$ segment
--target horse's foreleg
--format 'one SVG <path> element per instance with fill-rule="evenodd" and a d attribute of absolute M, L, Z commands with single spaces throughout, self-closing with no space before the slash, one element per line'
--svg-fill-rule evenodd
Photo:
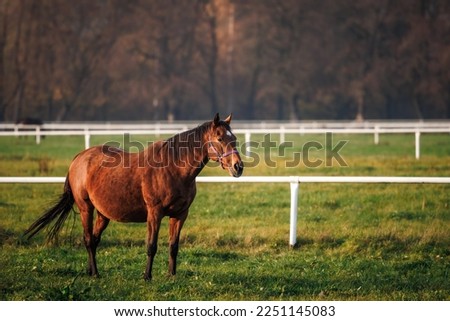
<path fill-rule="evenodd" d="M 146 269 L 144 275 L 144 279 L 148 281 L 152 279 L 152 271 L 153 261 L 157 251 L 157 247 L 158 235 L 161 222 L 161 218 L 157 215 L 148 215 L 147 224 L 147 262 Z"/>
<path fill-rule="evenodd" d="M 169 238 L 169 275 L 176 275 L 176 264 L 179 247 L 179 243 L 180 233 L 188 213 L 186 211 L 182 216 L 177 218 L 173 217 L 170 218 L 169 233 L 170 233 Z"/>

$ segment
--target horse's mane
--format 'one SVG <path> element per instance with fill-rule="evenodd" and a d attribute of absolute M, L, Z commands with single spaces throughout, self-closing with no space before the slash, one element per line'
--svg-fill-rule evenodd
<path fill-rule="evenodd" d="M 168 149 L 168 154 L 174 157 L 174 159 L 185 159 L 189 154 L 193 154 L 195 150 L 200 150 L 203 146 L 203 141 L 204 133 L 207 132 L 211 125 L 211 121 L 202 124 L 192 129 L 175 135 L 165 141 L 164 147 Z"/>
<path fill-rule="evenodd" d="M 190 157 L 192 157 L 204 148 L 203 138 L 205 134 L 211 127 L 212 121 L 208 121 L 194 128 L 175 135 L 169 138 L 165 141 L 161 141 L 153 144 L 152 149 L 153 154 L 155 155 L 155 153 L 160 156 L 153 156 L 156 161 L 157 158 L 161 162 L 165 163 L 165 161 L 170 160 L 175 161 L 180 160 L 184 161 Z M 219 126 L 223 126 L 228 130 L 230 130 L 230 125 L 223 121 L 220 121 Z"/>

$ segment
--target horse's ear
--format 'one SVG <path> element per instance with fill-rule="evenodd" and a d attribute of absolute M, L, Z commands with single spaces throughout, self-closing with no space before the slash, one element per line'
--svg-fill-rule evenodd
<path fill-rule="evenodd" d="M 220 117 L 219 118 L 219 113 L 216 113 L 216 114 L 213 121 L 214 125 L 217 126 L 219 125 Z"/>
<path fill-rule="evenodd" d="M 232 117 L 232 113 L 230 113 L 230 114 L 224 121 L 229 125 L 231 123 Z"/>

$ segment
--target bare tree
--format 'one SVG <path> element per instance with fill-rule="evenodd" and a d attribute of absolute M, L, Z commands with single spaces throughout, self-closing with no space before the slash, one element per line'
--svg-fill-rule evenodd
<path fill-rule="evenodd" d="M 449 69 L 450 2 L 445 0 L 320 1 L 312 0 L 248 0 L 244 1 L 224 0 L 116 0 L 98 1 L 82 0 L 71 2 L 64 0 L 2 0 L 0 6 L 0 119 L 9 120 L 29 115 L 54 119 L 156 119 L 207 118 L 217 111 L 235 112 L 241 118 L 276 118 L 293 120 L 319 118 L 359 119 L 372 118 L 427 118 L 450 117 Z"/>
<path fill-rule="evenodd" d="M 165 119 L 175 119 L 182 115 L 182 108 L 185 102 L 187 93 L 191 89 L 192 85 L 189 80 L 192 63 L 195 38 L 195 30 L 200 8 L 200 1 L 192 1 L 174 6 L 169 2 L 142 2 L 136 7 L 144 23 L 149 30 L 141 38 L 136 38 L 133 53 L 143 61 L 149 75 L 147 79 L 152 97 L 152 102 L 148 104 L 153 106 L 152 114 L 154 118 L 158 118 L 161 113 Z"/>
<path fill-rule="evenodd" d="M 0 121 L 4 119 L 4 114 L 6 107 L 6 102 L 5 79 L 6 78 L 5 71 L 5 62 L 6 58 L 5 56 L 7 40 L 9 17 L 8 11 L 10 2 L 6 0 L 7 1 L 0 2 L 0 47 Z"/>

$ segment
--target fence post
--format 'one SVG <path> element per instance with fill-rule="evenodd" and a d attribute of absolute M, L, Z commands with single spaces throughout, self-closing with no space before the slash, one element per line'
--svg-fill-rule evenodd
<path fill-rule="evenodd" d="M 285 126 L 280 126 L 280 134 L 279 139 L 280 139 L 279 143 L 280 145 L 284 143 L 285 141 Z"/>
<path fill-rule="evenodd" d="M 419 130 L 418 129 L 415 133 L 415 158 L 418 159 L 420 158 L 420 134 L 421 134 Z"/>
<path fill-rule="evenodd" d="M 37 126 L 36 129 L 36 144 L 40 144 L 41 140 L 40 130 L 40 126 Z"/>
<path fill-rule="evenodd" d="M 245 154 L 248 158 L 250 155 L 250 147 L 251 133 L 248 131 L 246 131 L 245 134 L 245 144 L 246 148 L 245 150 Z"/>
<path fill-rule="evenodd" d="M 159 122 L 158 122 L 155 127 L 155 134 L 157 138 L 159 138 L 161 134 L 160 131 L 161 128 L 159 127 L 161 127 Z"/>
<path fill-rule="evenodd" d="M 291 176 L 290 187 L 291 196 L 290 209 L 290 231 L 289 244 L 292 249 L 296 244 L 297 242 L 297 217 L 298 213 L 297 212 L 298 202 L 299 182 L 299 178 L 296 176 Z"/>
<path fill-rule="evenodd" d="M 377 145 L 379 144 L 379 125 L 376 125 L 374 128 L 374 144 Z"/>
<path fill-rule="evenodd" d="M 85 149 L 88 149 L 90 146 L 90 135 L 88 130 L 86 128 L 85 130 L 85 136 L 84 134 L 85 142 Z"/>

